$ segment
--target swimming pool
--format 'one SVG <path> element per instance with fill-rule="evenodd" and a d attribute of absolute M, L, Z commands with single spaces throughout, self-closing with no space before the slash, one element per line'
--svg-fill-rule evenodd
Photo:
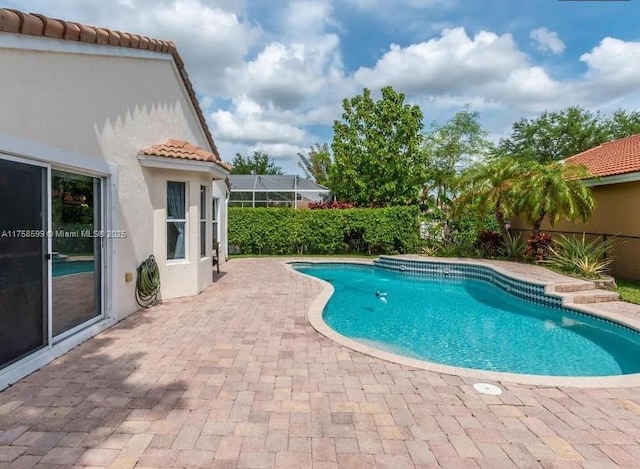
<path fill-rule="evenodd" d="M 584 314 L 557 306 L 550 300 L 548 305 L 522 299 L 489 281 L 476 279 L 409 275 L 372 266 L 293 263 L 295 270 L 328 281 L 336 290 L 323 311 L 323 320 L 331 328 L 342 335 L 375 348 L 407 357 L 445 365 L 483 370 L 553 376 L 614 376 L 640 372 L 640 334 L 630 329 Z"/>

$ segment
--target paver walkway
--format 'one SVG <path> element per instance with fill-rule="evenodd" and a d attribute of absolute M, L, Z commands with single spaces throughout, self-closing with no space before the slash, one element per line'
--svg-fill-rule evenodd
<path fill-rule="evenodd" d="M 170 301 L 158 307 L 138 313 L 0 393 L 0 467 L 63 466 L 270 468 L 449 467 L 640 467 L 640 389 L 587 389 L 536 387 L 501 383 L 505 393 L 498 397 L 482 395 L 472 389 L 473 380 L 403 367 L 347 350 L 312 330 L 306 319 L 306 310 L 322 287 L 314 281 L 287 271 L 277 259 L 240 259 L 223 265 L 226 274 L 198 297 Z"/>

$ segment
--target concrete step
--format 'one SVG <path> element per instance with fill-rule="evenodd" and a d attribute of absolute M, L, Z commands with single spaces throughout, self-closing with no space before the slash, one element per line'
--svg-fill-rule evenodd
<path fill-rule="evenodd" d="M 586 290 L 562 294 L 563 302 L 565 304 L 571 303 L 576 304 L 587 304 L 608 302 L 617 301 L 619 300 L 619 295 L 618 293 L 606 290 L 592 289 L 594 290 Z"/>

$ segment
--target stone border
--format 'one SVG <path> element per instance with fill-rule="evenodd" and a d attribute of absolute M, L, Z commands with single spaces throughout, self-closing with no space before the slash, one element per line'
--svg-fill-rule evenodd
<path fill-rule="evenodd" d="M 316 264 L 329 263 L 348 263 L 373 266 L 373 260 L 365 259 L 327 259 L 301 258 L 288 260 L 283 262 L 286 270 L 320 283 L 323 287 L 322 291 L 311 304 L 308 311 L 308 320 L 312 327 L 319 333 L 345 347 L 364 354 L 394 363 L 433 372 L 499 382 L 504 381 L 518 384 L 561 387 L 602 388 L 633 387 L 640 386 L 640 373 L 624 375 L 596 377 L 574 377 L 522 374 L 481 370 L 446 365 L 410 358 L 375 348 L 342 335 L 332 329 L 324 322 L 323 313 L 325 307 L 334 292 L 333 286 L 324 280 L 302 273 L 294 269 L 291 263 L 296 262 L 306 262 Z M 615 313 L 611 314 L 603 311 L 606 303 L 600 303 L 596 309 L 593 305 L 581 305 L 573 304 L 564 306 L 591 316 L 603 318 L 633 329 L 639 330 L 640 321 L 630 321 L 625 317 Z M 518 280 L 539 283 L 519 276 Z M 482 264 L 495 270 L 495 266 L 488 264 Z M 511 273 L 500 269 L 504 273 L 512 277 Z M 461 264 L 466 264 L 460 261 L 452 261 Z"/>

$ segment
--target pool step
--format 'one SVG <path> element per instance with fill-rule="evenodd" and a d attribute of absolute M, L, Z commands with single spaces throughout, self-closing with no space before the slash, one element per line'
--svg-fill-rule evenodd
<path fill-rule="evenodd" d="M 619 295 L 618 293 L 606 290 L 592 289 L 594 290 L 585 290 L 577 292 L 567 293 L 560 293 L 563 299 L 563 303 L 584 304 L 602 303 L 605 302 L 619 301 Z"/>

